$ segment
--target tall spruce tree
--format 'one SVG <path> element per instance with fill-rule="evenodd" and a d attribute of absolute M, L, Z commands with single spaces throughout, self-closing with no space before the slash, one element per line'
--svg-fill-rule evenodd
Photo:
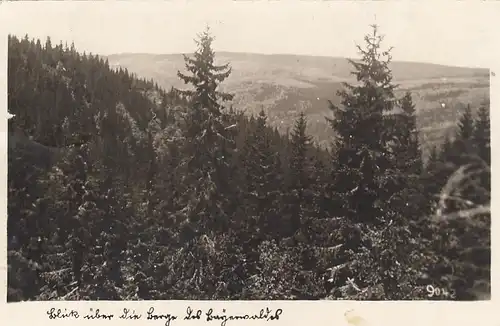
<path fill-rule="evenodd" d="M 277 181 L 277 171 L 279 163 L 277 159 L 277 153 L 272 150 L 271 146 L 270 131 L 267 127 L 267 116 L 262 108 L 257 118 L 255 128 L 247 137 L 244 150 L 245 164 L 246 188 L 246 195 L 247 215 L 251 224 L 249 229 L 254 229 L 259 239 L 266 238 L 275 235 L 281 230 L 276 229 L 276 219 Z"/>
<path fill-rule="evenodd" d="M 386 121 L 394 136 L 390 146 L 392 159 L 395 163 L 394 173 L 391 177 L 394 194 L 389 202 L 392 208 L 404 213 L 405 216 L 411 215 L 416 215 L 418 209 L 423 208 L 424 200 L 420 186 L 420 180 L 423 167 L 422 159 L 422 155 L 419 144 L 415 106 L 412 100 L 411 93 L 407 92 L 399 101 L 400 112 L 386 116 Z M 421 212 L 422 216 L 426 212 Z"/>
<path fill-rule="evenodd" d="M 384 114 L 392 110 L 395 102 L 394 90 L 397 86 L 392 83 L 392 73 L 388 66 L 391 60 L 390 49 L 386 51 L 381 51 L 381 43 L 384 37 L 379 35 L 377 26 L 372 24 L 372 34 L 365 36 L 366 50 L 357 45 L 361 57 L 360 61 L 348 60 L 355 69 L 352 74 L 356 76 L 357 81 L 355 85 L 344 83 L 344 89 L 337 93 L 341 98 L 341 106 L 337 106 L 330 102 L 330 107 L 334 115 L 333 119 L 327 118 L 336 135 L 335 147 L 338 167 L 336 173 L 335 186 L 341 197 L 345 198 L 345 208 L 349 215 L 367 219 L 372 219 L 380 215 L 375 205 L 377 198 L 383 199 L 381 183 L 384 174 L 391 166 L 390 160 L 387 156 L 387 143 L 393 136 L 387 132 L 384 123 Z"/>
<path fill-rule="evenodd" d="M 193 109 L 203 110 L 204 109 L 216 115 L 220 115 L 220 110 L 222 106 L 219 101 L 231 101 L 234 95 L 218 91 L 218 87 L 231 73 L 231 68 L 229 64 L 219 65 L 215 65 L 215 53 L 212 48 L 212 44 L 215 39 L 210 33 L 210 29 L 207 27 L 204 32 L 198 35 L 198 40 L 195 41 L 198 47 L 197 51 L 193 54 L 193 58 L 184 55 L 185 67 L 192 74 L 189 76 L 178 72 L 178 77 L 186 83 L 192 85 L 195 90 L 185 90 L 179 91 L 182 95 L 187 96 L 190 100 Z"/>
<path fill-rule="evenodd" d="M 476 147 L 479 157 L 484 160 L 487 165 L 491 165 L 491 160 L 490 135 L 491 131 L 490 120 L 490 111 L 488 105 L 482 105 L 478 111 L 477 116 L 474 123 L 474 131 L 473 135 L 474 143 Z"/>
<path fill-rule="evenodd" d="M 304 211 L 311 198 L 309 188 L 311 183 L 310 170 L 310 163 L 308 158 L 312 137 L 306 134 L 307 122 L 307 118 L 302 111 L 295 123 L 294 128 L 291 133 L 291 154 L 289 164 L 289 180 L 290 184 L 289 193 L 289 201 L 291 232 L 294 233 L 301 228 Z"/>
<path fill-rule="evenodd" d="M 468 140 L 472 138 L 474 129 L 474 117 L 473 117 L 470 105 L 467 105 L 467 106 L 464 111 L 459 120 L 458 127 L 459 125 L 458 137 L 463 140 Z"/>
<path fill-rule="evenodd" d="M 218 87 L 231 73 L 231 69 L 228 64 L 218 66 L 214 64 L 215 54 L 212 48 L 213 39 L 208 28 L 198 36 L 198 40 L 195 41 L 198 47 L 192 58 L 185 56 L 186 68 L 191 75 L 185 75 L 178 71 L 178 76 L 187 84 L 191 85 L 193 89 L 189 90 L 182 90 L 178 92 L 188 99 L 188 106 L 185 118 L 185 139 L 183 153 L 187 158 L 184 184 L 193 186 L 188 191 L 190 198 L 185 209 L 186 216 L 191 222 L 191 227 L 198 229 L 203 228 L 207 230 L 224 228 L 228 224 L 221 204 L 224 200 L 223 194 L 228 191 L 227 180 L 223 175 L 229 161 L 228 152 L 226 147 L 231 145 L 227 136 L 228 132 L 227 125 L 223 119 L 222 102 L 232 99 L 232 95 L 217 91 Z"/>
<path fill-rule="evenodd" d="M 487 196 L 483 196 L 479 195 L 478 201 L 482 203 L 489 202 L 491 195 L 491 143 L 490 145 L 491 137 L 490 114 L 489 103 L 487 103 L 479 108 L 474 124 L 473 142 L 476 149 L 477 154 L 484 164 L 480 178 L 481 182 L 482 191 L 486 191 Z"/>
<path fill-rule="evenodd" d="M 417 175 L 421 173 L 423 167 L 422 156 L 419 143 L 419 133 L 417 127 L 417 120 L 415 106 L 412 100 L 411 92 L 406 92 L 404 96 L 400 101 L 400 105 L 402 110 L 401 118 L 402 120 L 398 127 L 400 132 L 399 143 L 402 150 L 397 159 L 403 171 L 410 174 Z"/>
<path fill-rule="evenodd" d="M 178 91 L 187 99 L 187 109 L 184 116 L 184 139 L 181 151 L 183 158 L 177 171 L 182 177 L 181 182 L 184 187 L 178 215 L 181 219 L 180 230 L 181 241 L 190 253 L 194 261 L 192 266 L 194 270 L 192 276 L 187 276 L 190 291 L 208 299 L 214 293 L 216 286 L 215 269 L 216 264 L 213 243 L 230 229 L 229 203 L 231 193 L 229 179 L 226 173 L 230 168 L 232 150 L 234 144 L 228 122 L 224 117 L 223 102 L 232 99 L 232 95 L 218 91 L 219 84 L 227 78 L 231 72 L 228 64 L 219 66 L 215 65 L 215 54 L 212 48 L 213 39 L 208 28 L 196 40 L 198 47 L 192 58 L 184 57 L 189 76 L 178 72 L 179 77 L 193 89 Z M 202 278 L 202 275 L 212 275 L 208 278 Z"/>
<path fill-rule="evenodd" d="M 484 203 L 489 202 L 490 190 L 490 166 L 486 149 L 489 145 L 489 114 L 483 109 L 479 110 L 477 118 L 474 118 L 469 104 L 461 116 L 458 123 L 455 139 L 453 143 L 453 154 L 451 158 L 456 170 L 449 178 L 453 180 L 457 178 L 457 174 L 460 169 L 466 169 L 463 182 L 455 187 L 459 189 L 456 194 L 456 201 L 465 200 L 471 203 Z M 464 208 L 463 202 L 459 207 Z M 482 157 L 486 157 L 486 160 Z"/>
<path fill-rule="evenodd" d="M 424 169 L 422 175 L 421 181 L 423 184 L 424 191 L 427 201 L 427 208 L 432 209 L 437 200 L 436 197 L 440 190 L 441 185 L 437 181 L 437 176 L 438 176 L 441 163 L 440 160 L 440 150 L 438 146 L 435 145 L 430 148 L 429 153 L 426 160 Z"/>
<path fill-rule="evenodd" d="M 460 117 L 458 123 L 458 130 L 456 134 L 455 140 L 453 144 L 454 150 L 454 163 L 458 165 L 466 164 L 469 160 L 468 156 L 475 155 L 476 149 L 473 143 L 474 125 L 474 117 L 470 105 L 467 105 L 464 111 Z"/>

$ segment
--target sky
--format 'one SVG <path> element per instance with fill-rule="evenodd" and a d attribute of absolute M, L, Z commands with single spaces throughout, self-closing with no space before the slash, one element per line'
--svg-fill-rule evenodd
<path fill-rule="evenodd" d="M 96 53 L 104 55 L 127 52 L 150 53 L 188 53 L 195 49 L 193 38 L 209 24 L 216 39 L 213 45 L 216 51 L 293 54 L 351 57 L 356 57 L 355 43 L 363 43 L 363 36 L 370 31 L 369 24 L 379 24 L 381 33 L 385 34 L 384 45 L 394 47 L 393 54 L 394 60 L 426 62 L 450 65 L 488 68 L 496 53 L 496 45 L 492 39 L 493 31 L 499 29 L 492 23 L 500 18 L 500 6 L 486 3 L 479 5 L 474 1 L 378 1 L 374 2 L 289 0 L 274 1 L 264 0 L 257 1 L 171 0 L 167 1 L 105 1 L 101 2 L 73 1 L 4 2 L 0 8 L 0 25 L 11 34 L 45 39 L 49 35 L 54 43 L 60 40 L 69 44 L 73 41 L 78 50 Z"/>

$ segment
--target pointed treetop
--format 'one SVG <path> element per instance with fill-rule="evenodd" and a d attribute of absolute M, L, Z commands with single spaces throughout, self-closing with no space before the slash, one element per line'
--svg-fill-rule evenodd
<path fill-rule="evenodd" d="M 412 116 L 415 112 L 415 105 L 413 102 L 411 93 L 408 90 L 400 101 L 401 108 L 405 114 Z"/>
<path fill-rule="evenodd" d="M 214 64 L 215 58 L 215 54 L 212 48 L 212 43 L 214 38 L 210 33 L 208 26 L 202 33 L 198 34 L 198 38 L 195 41 L 198 47 L 192 58 L 184 55 L 185 66 L 190 75 L 186 75 L 178 71 L 178 77 L 183 80 L 185 84 L 191 84 L 194 90 L 180 91 L 180 94 L 189 98 L 195 106 L 217 111 L 221 108 L 219 101 L 232 101 L 233 95 L 217 91 L 218 86 L 230 75 L 231 71 L 229 64 L 219 65 Z"/>
<path fill-rule="evenodd" d="M 361 56 L 361 60 L 348 60 L 354 68 L 352 74 L 356 76 L 358 83 L 354 85 L 343 83 L 344 88 L 337 93 L 340 98 L 340 106 L 334 105 L 331 101 L 329 106 L 334 114 L 334 118 L 326 118 L 330 125 L 334 130 L 336 135 L 335 142 L 335 147 L 353 146 L 360 147 L 370 144 L 375 149 L 385 145 L 385 141 L 389 136 L 384 124 L 384 114 L 392 111 L 397 101 L 394 91 L 397 87 L 392 81 L 392 72 L 389 66 L 391 60 L 390 49 L 386 51 L 381 50 L 382 35 L 379 35 L 377 26 L 372 24 L 372 33 L 365 36 L 365 47 L 357 46 Z"/>
<path fill-rule="evenodd" d="M 459 120 L 459 134 L 458 132 L 459 137 L 463 140 L 469 139 L 472 137 L 474 126 L 474 120 L 470 106 L 471 105 L 467 105 L 467 106 Z"/>
<path fill-rule="evenodd" d="M 306 134 L 307 124 L 307 118 L 304 112 L 302 110 L 299 114 L 298 118 L 296 119 L 292 133 L 292 139 L 293 141 L 294 137 L 299 137 L 305 139 L 305 140 L 308 144 L 312 137 L 311 137 Z"/>
<path fill-rule="evenodd" d="M 265 124 L 267 120 L 267 116 L 266 112 L 265 112 L 263 107 L 261 107 L 261 111 L 260 109 L 257 119 L 259 122 L 260 120 L 260 122 Z"/>
<path fill-rule="evenodd" d="M 391 53 L 393 46 L 386 50 L 381 50 L 381 44 L 384 39 L 384 35 L 379 34 L 377 24 L 370 25 L 373 33 L 365 35 L 364 39 L 365 43 L 365 48 L 363 48 L 359 45 L 356 46 L 361 57 L 361 62 L 357 62 L 353 60 L 348 61 L 357 69 L 353 73 L 359 82 L 375 82 L 376 84 L 380 84 L 388 87 L 392 80 L 392 74 L 388 66 L 392 59 Z"/>

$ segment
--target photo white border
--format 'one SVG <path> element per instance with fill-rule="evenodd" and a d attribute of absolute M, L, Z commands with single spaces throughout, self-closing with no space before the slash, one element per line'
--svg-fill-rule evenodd
<path fill-rule="evenodd" d="M 492 220 L 492 297 L 491 301 L 471 302 L 434 302 L 430 301 L 396 302 L 312 301 L 163 301 L 71 302 L 44 302 L 6 303 L 7 281 L 7 251 L 5 247 L 7 242 L 7 117 L 7 43 L 8 27 L 3 23 L 13 5 L 36 5 L 43 9 L 43 2 L 15 2 L 11 3 L 3 1 L 0 5 L 0 106 L 3 111 L 0 121 L 1 142 L 0 187 L 1 208 L 0 219 L 2 231 L 0 238 L 0 278 L 2 282 L 0 289 L 0 324 L 9 325 L 41 325 L 57 323 L 59 325 L 84 325 L 90 322 L 82 319 L 74 320 L 48 320 L 46 312 L 50 307 L 87 312 L 90 307 L 118 315 L 124 307 L 131 308 L 144 313 L 149 307 L 154 306 L 156 311 L 183 316 L 187 306 L 205 311 L 210 307 L 219 312 L 224 308 L 229 313 L 254 313 L 265 307 L 272 309 L 282 309 L 283 313 L 278 321 L 267 322 L 282 325 L 348 325 L 345 312 L 351 309 L 365 320 L 365 324 L 382 326 L 397 325 L 434 325 L 467 326 L 493 322 L 499 323 L 494 307 L 500 307 L 497 303 L 499 296 L 497 283 L 494 276 L 498 274 L 499 251 L 498 246 L 499 224 L 494 216 Z M 500 1 L 487 1 L 473 0 L 461 2 L 455 1 L 380 1 L 375 2 L 355 1 L 343 1 L 279 0 L 239 1 L 191 0 L 185 1 L 173 0 L 164 2 L 174 5 L 196 5 L 202 10 L 208 6 L 227 6 L 236 4 L 258 6 L 278 5 L 283 7 L 283 15 L 295 5 L 294 11 L 301 6 L 331 7 L 356 4 L 362 10 L 371 6 L 384 6 L 386 11 L 398 6 L 429 6 L 429 10 L 435 10 L 441 13 L 442 24 L 446 24 L 447 19 L 452 19 L 452 13 L 457 10 L 468 10 L 473 7 L 483 6 L 482 15 L 469 17 L 489 36 L 490 43 L 464 44 L 464 49 L 474 48 L 478 51 L 489 51 L 488 62 L 478 62 L 478 66 L 489 67 L 493 73 L 500 74 L 500 46 L 499 42 L 500 24 Z M 492 196 L 495 198 L 498 179 L 494 166 L 498 165 L 497 157 L 500 153 L 500 146 L 495 126 L 499 124 L 500 104 L 500 84 L 497 80 L 498 76 L 491 76 L 490 92 L 492 123 Z M 163 321 L 124 321 L 116 318 L 112 321 L 92 321 L 96 324 L 116 325 L 137 324 L 163 325 Z M 230 321 L 227 325 L 243 324 L 247 325 L 260 323 L 256 321 Z M 204 322 L 176 320 L 171 325 Z M 114 1 L 114 5 L 132 5 L 133 1 Z M 418 17 L 411 16 L 411 10 L 407 10 L 409 19 L 418 23 Z M 497 206 L 492 204 L 492 215 L 496 216 Z M 98 5 L 98 3 L 88 2 L 88 5 Z M 256 23 L 255 28 L 265 28 Z M 135 1 L 143 5 L 145 1 Z M 69 5 L 67 1 L 59 5 Z M 217 325 L 221 322 L 212 321 Z"/>

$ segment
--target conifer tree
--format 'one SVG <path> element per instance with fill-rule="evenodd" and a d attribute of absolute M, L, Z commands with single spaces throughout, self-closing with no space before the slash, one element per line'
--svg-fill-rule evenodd
<path fill-rule="evenodd" d="M 301 112 L 295 124 L 291 134 L 291 152 L 289 172 L 290 178 L 289 199 L 290 203 L 289 207 L 291 216 L 291 230 L 294 234 L 301 226 L 301 222 L 305 207 L 309 204 L 310 194 L 308 191 L 311 183 L 308 156 L 310 143 L 312 138 L 306 134 L 307 122 L 304 112 Z"/>
<path fill-rule="evenodd" d="M 353 73 L 356 77 L 358 84 L 352 85 L 344 82 L 344 90 L 337 92 L 341 99 L 341 107 L 329 103 L 334 115 L 332 119 L 327 118 L 335 133 L 336 138 L 335 145 L 338 168 L 336 172 L 335 186 L 341 197 L 345 197 L 347 205 L 346 209 L 353 216 L 372 219 L 378 216 L 375 201 L 379 198 L 383 199 L 380 183 L 386 170 L 391 168 L 391 163 L 387 156 L 387 142 L 394 136 L 387 133 L 384 123 L 384 114 L 392 110 L 395 102 L 394 90 L 396 86 L 392 82 L 392 73 L 388 66 L 391 60 L 390 51 L 381 51 L 382 36 L 378 34 L 377 25 L 372 25 L 372 34 L 365 36 L 366 48 L 357 47 L 362 57 L 360 61 L 348 60 L 355 69 Z"/>
<path fill-rule="evenodd" d="M 91 193 L 84 187 L 87 185 L 88 173 L 87 167 L 88 167 L 86 156 L 88 155 L 86 146 L 74 148 L 68 155 L 68 161 L 63 163 L 70 163 L 72 167 L 69 178 L 69 183 L 66 189 L 66 194 L 71 200 L 67 213 L 71 216 L 69 224 L 70 232 L 70 237 L 72 252 L 72 265 L 74 280 L 80 283 L 82 276 L 82 269 L 85 257 L 88 253 L 89 229 L 89 219 L 91 215 L 91 211 L 95 209 L 95 201 Z"/>
<path fill-rule="evenodd" d="M 400 135 L 399 140 L 399 144 L 402 148 L 402 151 L 396 159 L 401 163 L 400 166 L 405 173 L 416 175 L 420 174 L 423 167 L 422 158 L 422 154 L 420 150 L 415 107 L 412 100 L 411 93 L 406 92 L 400 103 L 403 113 L 401 116 L 402 120 L 398 127 Z"/>
<path fill-rule="evenodd" d="M 464 209 L 463 201 L 470 203 L 489 203 L 490 184 L 491 180 L 489 157 L 487 148 L 489 148 L 489 116 L 484 108 L 480 108 L 476 119 L 474 119 L 469 104 L 461 116 L 458 123 L 455 140 L 451 146 L 449 158 L 455 169 L 449 173 L 449 179 L 453 180 L 457 179 L 457 174 L 461 170 L 465 171 L 460 184 L 455 185 L 459 190 L 455 195 L 455 202 L 453 207 Z M 456 203 L 461 201 L 463 203 Z"/>
<path fill-rule="evenodd" d="M 189 287 L 198 291 L 203 298 L 210 298 L 216 286 L 214 274 L 218 274 L 214 269 L 217 264 L 212 242 L 221 237 L 230 228 L 230 211 L 228 199 L 230 195 L 229 179 L 226 174 L 230 166 L 233 143 L 229 126 L 223 112 L 223 102 L 232 99 L 232 95 L 220 92 L 217 87 L 230 75 L 231 70 L 228 64 L 219 66 L 215 65 L 215 54 L 212 48 L 213 39 L 208 28 L 196 40 L 198 47 L 192 58 L 184 56 L 185 66 L 190 75 L 178 72 L 178 77 L 193 88 L 177 92 L 187 99 L 187 107 L 184 116 L 183 136 L 184 140 L 181 150 L 182 160 L 177 170 L 178 175 L 182 175 L 181 182 L 183 189 L 178 189 L 182 195 L 178 215 L 181 221 L 180 228 L 180 240 L 195 257 L 194 272 L 198 277 L 192 276 Z M 209 278 L 201 279 L 201 275 L 213 275 Z"/>
<path fill-rule="evenodd" d="M 423 171 L 421 180 L 420 180 L 423 184 L 425 195 L 428 203 L 427 208 L 432 208 L 436 201 L 436 197 L 440 190 L 440 185 L 436 179 L 438 172 L 440 168 L 440 154 L 438 146 L 435 145 L 430 148 L 428 156 L 426 160 L 425 167 Z"/>
<path fill-rule="evenodd" d="M 451 136 L 447 135 L 444 140 L 439 151 L 437 160 L 434 166 L 435 170 L 435 177 L 433 181 L 439 190 L 443 187 L 446 182 L 448 178 L 457 168 L 456 164 L 454 160 L 455 152 L 453 144 L 453 140 Z M 433 195 L 438 195 L 437 193 Z"/>
<path fill-rule="evenodd" d="M 423 166 L 422 159 L 422 155 L 419 144 L 415 107 L 412 100 L 411 93 L 407 92 L 399 101 L 399 105 L 401 112 L 391 115 L 386 116 L 385 120 L 394 135 L 393 141 L 390 146 L 391 152 L 391 158 L 395 163 L 394 169 L 391 177 L 392 181 L 391 189 L 394 193 L 389 202 L 393 208 L 407 216 L 410 214 L 417 215 L 417 210 L 421 208 L 424 201 L 420 187 L 420 179 Z"/>
<path fill-rule="evenodd" d="M 474 120 L 471 109 L 470 105 L 467 105 L 466 109 L 465 110 L 461 116 L 459 120 L 458 126 L 459 128 L 458 135 L 459 139 L 466 140 L 468 140 L 472 138 L 474 129 Z"/>
<path fill-rule="evenodd" d="M 439 156 L 441 161 L 449 164 L 454 153 L 453 144 L 453 139 L 450 135 L 446 135 L 442 145 L 441 150 Z"/>
<path fill-rule="evenodd" d="M 192 58 L 185 56 L 186 68 L 191 75 L 186 75 L 178 72 L 178 76 L 187 84 L 191 85 L 193 89 L 178 91 L 189 100 L 188 107 L 185 117 L 185 142 L 183 151 L 187 159 L 185 166 L 187 168 L 185 184 L 193 186 L 189 191 L 191 198 L 186 209 L 187 215 L 197 227 L 205 228 L 211 225 L 217 229 L 227 226 L 227 219 L 221 206 L 224 190 L 227 190 L 226 179 L 222 177 L 224 171 L 228 166 L 229 159 L 226 146 L 231 146 L 226 123 L 223 118 L 222 102 L 232 99 L 232 95 L 217 91 L 218 86 L 230 75 L 231 70 L 228 64 L 219 66 L 215 65 L 215 54 L 211 47 L 214 39 L 207 28 L 196 41 L 198 48 Z M 196 221 L 201 217 L 201 222 Z"/>
<path fill-rule="evenodd" d="M 250 221 L 249 229 L 254 229 L 259 237 L 271 235 L 277 231 L 273 228 L 276 216 L 275 206 L 277 197 L 277 177 L 276 173 L 278 168 L 277 154 L 272 151 L 271 147 L 269 131 L 267 129 L 267 115 L 262 109 L 257 117 L 255 130 L 249 134 L 246 140 L 244 151 L 245 163 L 247 210 Z"/>
<path fill-rule="evenodd" d="M 490 136 L 490 115 L 488 106 L 485 105 L 480 107 L 477 114 L 477 118 L 475 120 L 473 137 L 474 141 L 479 157 L 484 160 L 487 165 L 491 165 L 491 159 Z"/>
<path fill-rule="evenodd" d="M 474 123 L 474 118 L 471 109 L 470 105 L 467 106 L 462 114 L 459 119 L 458 126 L 458 130 L 456 134 L 455 140 L 453 144 L 454 150 L 455 164 L 459 165 L 466 164 L 468 160 L 467 156 L 474 155 L 476 150 L 473 145 Z"/>
<path fill-rule="evenodd" d="M 218 100 L 229 101 L 233 99 L 233 95 L 218 91 L 218 86 L 232 73 L 229 64 L 219 65 L 215 65 L 215 54 L 212 48 L 213 36 L 211 36 L 208 26 L 205 31 L 198 35 L 199 39 L 195 41 L 198 47 L 192 58 L 184 56 L 186 70 L 187 69 L 192 75 L 186 75 L 178 72 L 178 77 L 186 83 L 192 85 L 195 90 L 185 90 L 179 91 L 182 95 L 187 96 L 196 110 L 207 110 L 213 114 L 220 115 L 220 110 L 222 107 Z"/>

